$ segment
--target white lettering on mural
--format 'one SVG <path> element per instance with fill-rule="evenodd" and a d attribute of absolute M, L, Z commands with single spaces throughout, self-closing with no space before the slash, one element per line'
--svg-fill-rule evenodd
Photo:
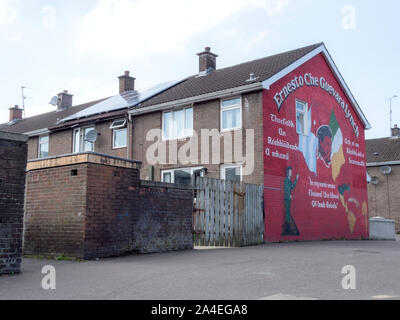
<path fill-rule="evenodd" d="M 279 92 L 274 95 L 274 100 L 277 106 L 279 112 L 283 104 L 290 95 L 298 89 L 304 86 L 320 88 L 322 89 L 332 96 L 337 102 L 345 114 L 346 119 L 349 121 L 354 131 L 356 136 L 359 137 L 359 128 L 351 112 L 351 108 L 343 99 L 335 88 L 326 81 L 324 77 L 319 78 L 314 76 L 310 73 L 307 73 L 303 76 L 297 76 L 292 80 L 287 83 Z"/>
<path fill-rule="evenodd" d="M 322 209 L 337 209 L 339 204 L 334 200 L 339 200 L 339 195 L 336 191 L 336 187 L 335 185 L 317 181 L 313 181 L 309 176 L 310 189 L 308 191 L 308 195 L 310 199 L 312 207 Z M 328 189 L 326 190 L 319 190 L 321 189 Z M 314 190 L 318 188 L 318 191 Z"/>

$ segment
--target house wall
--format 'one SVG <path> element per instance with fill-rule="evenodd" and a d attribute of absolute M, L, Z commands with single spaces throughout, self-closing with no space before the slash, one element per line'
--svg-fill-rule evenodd
<path fill-rule="evenodd" d="M 138 165 L 128 160 L 118 160 L 105 156 L 92 155 L 92 160 L 78 160 L 86 155 L 81 155 L 77 161 L 82 163 L 71 164 L 73 157 L 60 158 L 49 164 L 45 161 L 36 161 L 28 163 L 27 197 L 24 254 L 56 257 L 63 256 L 90 259 L 114 256 L 135 252 L 157 252 L 192 249 L 193 245 L 192 225 L 193 193 L 191 189 L 177 189 L 170 185 L 140 185 Z"/>
<path fill-rule="evenodd" d="M 224 136 L 229 137 L 233 142 L 233 133 L 231 132 L 221 134 L 221 140 L 219 156 L 220 160 L 216 163 L 212 163 L 212 156 L 216 149 L 212 147 L 212 140 L 210 136 L 209 141 L 210 148 L 209 153 L 209 160 L 205 163 L 201 161 L 201 129 L 216 129 L 220 132 L 220 99 L 194 104 L 193 109 L 193 124 L 195 132 L 199 134 L 198 146 L 199 154 L 191 159 L 191 163 L 187 164 L 182 163 L 175 157 L 167 157 L 168 164 L 155 165 L 155 181 L 161 181 L 161 170 L 194 167 L 204 167 L 208 169 L 208 176 L 211 178 L 220 178 L 220 169 L 222 164 L 231 162 L 224 159 Z M 239 131 L 242 133 L 243 149 L 241 154 L 246 155 L 246 129 L 254 129 L 254 156 L 254 171 L 250 174 L 243 176 L 244 183 L 263 184 L 263 141 L 262 106 L 262 95 L 261 91 L 242 95 L 242 115 L 243 129 Z M 133 132 L 133 158 L 143 161 L 143 169 L 141 173 L 141 179 L 148 179 L 150 166 L 146 156 L 146 151 L 155 141 L 146 141 L 146 135 L 150 129 L 162 129 L 162 111 L 149 114 L 141 115 L 134 117 Z M 163 142 L 165 146 L 167 155 L 175 142 L 176 143 L 178 152 L 190 139 L 184 139 L 177 141 Z M 234 154 L 232 149 L 232 159 L 234 159 Z M 239 161 L 232 161 L 236 163 Z"/>
<path fill-rule="evenodd" d="M 369 216 L 374 217 L 378 216 L 395 220 L 396 224 L 396 230 L 399 234 L 400 232 L 400 165 L 392 165 L 392 173 L 388 176 L 383 175 L 381 172 L 381 167 L 368 167 L 368 174 L 372 177 L 378 177 L 380 181 L 378 185 L 369 184 L 368 187 L 369 211 Z M 390 214 L 389 211 L 389 202 L 390 204 Z"/>
<path fill-rule="evenodd" d="M 27 159 L 29 160 L 36 159 L 38 156 L 38 137 L 30 137 L 28 141 L 28 146 Z"/>
<path fill-rule="evenodd" d="M 0 274 L 11 273 L 18 273 L 20 269 L 22 254 L 23 220 L 24 210 L 25 168 L 26 164 L 27 146 L 26 142 L 27 138 L 21 135 L 11 134 L 0 132 Z"/>
<path fill-rule="evenodd" d="M 264 92 L 265 190 L 264 200 L 265 204 L 265 240 L 270 241 L 285 241 L 339 239 L 361 239 L 369 236 L 364 127 L 322 55 L 318 55 L 272 85 L 270 90 Z M 306 128 L 305 136 L 297 133 L 296 122 L 296 100 L 307 103 Z M 331 85 L 344 101 L 340 103 L 337 95 L 322 89 L 324 81 Z M 325 137 L 323 143 L 319 141 L 318 133 L 329 132 L 333 138 Z M 292 168 L 292 177 L 287 176 L 288 168 Z M 317 80 L 312 82 L 310 75 Z M 358 135 L 354 125 L 358 127 Z"/>
<path fill-rule="evenodd" d="M 128 158 L 128 148 L 113 149 L 113 133 L 110 127 L 113 121 L 102 122 L 94 124 L 95 129 L 98 131 L 99 135 L 95 145 L 95 152 L 101 153 L 113 156 L 124 158 Z M 51 133 L 49 141 L 49 157 L 50 157 L 72 153 L 73 149 L 73 129 L 66 129 L 68 130 L 59 131 Z M 30 137 L 28 143 L 28 160 L 38 159 L 38 137 Z M 91 125 L 85 125 L 86 127 Z"/>

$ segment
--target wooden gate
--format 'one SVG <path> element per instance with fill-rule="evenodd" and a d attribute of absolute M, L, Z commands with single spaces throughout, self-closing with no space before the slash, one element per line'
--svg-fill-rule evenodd
<path fill-rule="evenodd" d="M 195 246 L 238 247 L 262 244 L 264 239 L 263 198 L 263 186 L 240 183 L 207 178 L 197 178 L 195 184 L 194 217 L 193 221 L 194 225 L 195 242 Z"/>

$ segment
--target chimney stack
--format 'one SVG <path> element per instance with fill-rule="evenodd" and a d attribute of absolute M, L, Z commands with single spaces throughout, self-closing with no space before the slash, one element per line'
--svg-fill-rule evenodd
<path fill-rule="evenodd" d="M 130 72 L 129 71 L 125 71 L 125 74 L 119 77 L 119 93 L 122 94 L 129 91 L 134 91 L 135 89 L 135 78 L 130 76 Z"/>
<path fill-rule="evenodd" d="M 73 95 L 69 94 L 68 91 L 69 90 L 64 90 L 63 92 L 58 94 L 57 110 L 61 111 L 66 110 L 72 107 L 72 101 Z"/>
<path fill-rule="evenodd" d="M 392 130 L 392 137 L 395 137 L 400 138 L 400 128 L 398 128 L 398 124 L 397 126 L 395 123 L 394 128 L 390 129 Z"/>
<path fill-rule="evenodd" d="M 211 48 L 206 46 L 205 51 L 197 54 L 199 57 L 199 73 L 205 72 L 209 73 L 216 70 L 216 58 L 219 56 L 211 52 Z"/>
<path fill-rule="evenodd" d="M 10 110 L 9 119 L 10 122 L 17 120 L 22 120 L 23 118 L 23 109 L 20 109 L 18 105 L 16 105 L 13 107 L 8 109 Z"/>

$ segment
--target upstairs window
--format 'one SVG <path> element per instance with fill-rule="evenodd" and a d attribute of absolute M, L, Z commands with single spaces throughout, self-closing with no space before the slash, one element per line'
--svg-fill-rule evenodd
<path fill-rule="evenodd" d="M 307 133 L 306 129 L 308 125 L 307 120 L 308 107 L 307 103 L 306 103 L 296 100 L 296 129 L 298 134 L 303 135 L 307 135 Z"/>
<path fill-rule="evenodd" d="M 84 128 L 80 128 L 74 129 L 73 138 L 73 153 L 87 152 L 94 151 L 94 147 L 95 143 L 86 140 L 87 134 L 91 131 L 95 129 L 94 127 L 88 127 Z"/>
<path fill-rule="evenodd" d="M 221 131 L 228 131 L 240 129 L 242 128 L 242 105 L 241 98 L 233 98 L 235 99 L 223 100 L 221 103 Z"/>
<path fill-rule="evenodd" d="M 110 127 L 113 131 L 113 149 L 126 148 L 127 146 L 127 135 L 128 133 L 126 125 L 127 125 L 127 121 L 124 119 L 120 120 L 118 120 L 114 121 Z"/>
<path fill-rule="evenodd" d="M 49 151 L 49 136 L 47 135 L 48 136 L 43 136 L 39 137 L 39 143 L 38 154 L 38 158 L 43 158 L 48 157 Z"/>
<path fill-rule="evenodd" d="M 166 140 L 182 139 L 190 137 L 193 135 L 193 108 L 192 107 L 186 108 L 180 110 L 164 112 L 163 115 L 162 125 L 163 139 Z"/>

